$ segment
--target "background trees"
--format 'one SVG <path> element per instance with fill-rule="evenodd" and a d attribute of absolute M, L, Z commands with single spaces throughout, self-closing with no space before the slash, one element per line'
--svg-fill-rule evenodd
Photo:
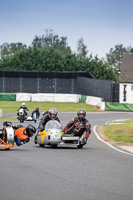
<path fill-rule="evenodd" d="M 86 46 L 82 37 L 77 41 L 77 53 L 73 53 L 68 45 L 67 41 L 67 37 L 60 37 L 51 30 L 45 30 L 45 34 L 41 36 L 37 36 L 33 39 L 32 43 L 28 48 L 26 45 L 19 42 L 10 44 L 6 43 L 0 45 L 0 70 L 21 71 L 42 71 L 47 72 L 53 71 L 57 72 L 61 71 L 64 72 L 81 71 L 90 72 L 96 79 L 113 80 L 117 82 L 119 81 L 118 75 L 117 71 L 120 69 L 121 61 L 124 52 L 133 52 L 133 49 L 130 47 L 126 48 L 121 44 L 116 45 L 115 47 L 110 49 L 110 52 L 106 54 L 106 60 L 101 60 L 96 56 L 93 57 L 92 54 L 88 55 L 88 51 Z"/>

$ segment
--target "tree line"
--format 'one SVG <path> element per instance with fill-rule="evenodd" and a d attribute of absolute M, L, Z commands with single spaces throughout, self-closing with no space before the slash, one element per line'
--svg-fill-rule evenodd
<path fill-rule="evenodd" d="M 70 72 L 74 71 L 83 72 L 88 72 L 92 74 L 96 79 L 110 80 L 114 80 L 115 82 L 119 82 L 119 76 L 118 72 L 120 68 L 121 62 L 122 57 L 124 52 L 133 52 L 133 49 L 130 47 L 125 48 L 122 44 L 118 44 L 113 48 L 111 48 L 109 53 L 106 54 L 106 59 L 99 59 L 97 55 L 93 56 L 92 54 L 88 54 L 87 46 L 85 45 L 82 36 L 77 42 L 77 52 L 73 53 L 67 42 L 67 37 L 60 37 L 51 30 L 46 30 L 45 34 L 41 36 L 35 36 L 30 47 L 20 42 L 16 43 L 9 43 L 11 44 L 5 43 L 0 46 L 0 71 L 27 71 L 50 72 Z"/>

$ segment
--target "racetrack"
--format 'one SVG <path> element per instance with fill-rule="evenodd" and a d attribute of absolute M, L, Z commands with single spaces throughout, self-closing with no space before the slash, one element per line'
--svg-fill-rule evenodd
<path fill-rule="evenodd" d="M 133 156 L 127 155 L 114 150 L 97 139 L 94 133 L 92 133 L 86 146 L 82 149 L 78 149 L 74 147 L 67 147 L 61 146 L 56 149 L 53 149 L 49 147 L 42 148 L 34 144 L 34 138 L 31 138 L 30 142 L 20 147 L 16 146 L 8 151 L 0 150 L 0 200 L 36 200 L 40 199 L 49 200 L 112 200 L 133 200 L 133 195 L 132 191 L 133 187 Z M 128 118 L 133 119 L 132 113 L 87 113 L 87 117 L 92 125 L 92 130 L 94 125 L 103 125 L 105 121 L 116 119 L 124 119 Z M 59 117 L 63 126 L 73 117 L 75 116 L 75 113 L 59 113 Z M 12 123 L 15 124 L 21 124 L 17 121 Z M 2 122 L 0 122 L 1 128 L 2 126 Z M 23 124 L 30 124 L 27 122 Z M 29 122 L 34 124 L 34 122 Z"/>

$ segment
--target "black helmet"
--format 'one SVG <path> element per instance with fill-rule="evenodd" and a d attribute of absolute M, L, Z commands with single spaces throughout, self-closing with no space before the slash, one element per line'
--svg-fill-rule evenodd
<path fill-rule="evenodd" d="M 27 135 L 30 137 L 32 137 L 36 132 L 36 128 L 31 124 L 29 124 L 26 128 Z"/>
<path fill-rule="evenodd" d="M 37 108 L 35 109 L 39 111 L 39 107 L 35 107 Z"/>
<path fill-rule="evenodd" d="M 51 116 L 51 114 L 55 115 L 54 119 L 55 118 L 57 116 L 58 112 L 56 108 L 50 108 L 49 111 L 49 116 L 53 119 Z"/>
<path fill-rule="evenodd" d="M 78 116 L 78 118 L 80 114 L 83 114 L 84 118 L 86 115 L 86 111 L 83 109 L 79 109 L 77 113 Z"/>

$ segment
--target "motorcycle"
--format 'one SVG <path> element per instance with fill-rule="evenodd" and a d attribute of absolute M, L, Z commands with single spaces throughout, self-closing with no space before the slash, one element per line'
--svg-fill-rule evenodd
<path fill-rule="evenodd" d="M 23 108 L 20 108 L 18 112 L 18 116 L 17 119 L 21 122 L 19 123 L 23 123 L 26 118 L 26 115 Z"/>
<path fill-rule="evenodd" d="M 55 148 L 59 145 L 71 145 L 75 146 L 79 148 L 82 148 L 86 143 L 87 145 L 87 140 L 84 138 L 85 132 L 81 137 L 77 136 L 72 135 L 74 134 L 67 135 L 69 134 L 64 134 L 63 131 L 61 124 L 58 121 L 54 120 L 50 120 L 50 121 L 46 123 L 45 130 L 41 132 L 38 133 L 37 138 L 37 144 L 38 144 L 42 147 L 46 145 L 50 145 Z"/>
<path fill-rule="evenodd" d="M 13 147 L 14 147 L 14 130 L 11 122 L 7 122 L 7 121 L 3 123 L 3 128 L 0 132 L 1 137 L 0 140 L 0 149 L 4 149 L 8 150 Z"/>
<path fill-rule="evenodd" d="M 39 146 L 51 145 L 53 147 L 57 147 L 57 145 L 59 145 L 62 141 L 62 136 L 63 134 L 61 125 L 58 121 L 54 120 L 51 120 L 47 122 L 45 128 L 46 129 L 42 132 L 39 132 L 37 136 L 37 144 L 41 145 Z"/>

